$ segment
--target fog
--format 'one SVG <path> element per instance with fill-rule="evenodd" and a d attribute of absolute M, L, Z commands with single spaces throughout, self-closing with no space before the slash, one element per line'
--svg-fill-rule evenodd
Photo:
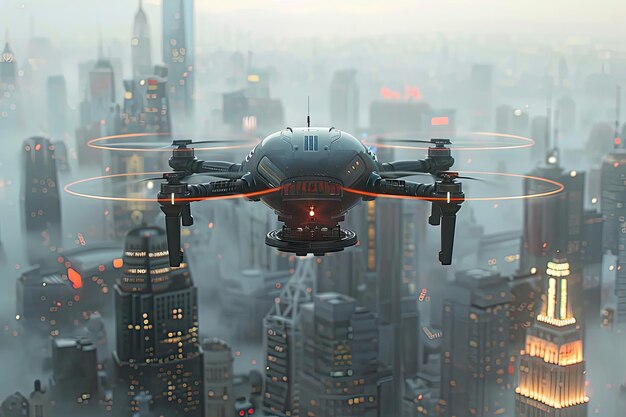
<path fill-rule="evenodd" d="M 282 102 L 284 126 L 304 126 L 309 98 L 313 125 L 335 126 L 330 104 L 335 71 L 355 68 L 359 94 L 355 135 L 369 132 L 425 138 L 441 134 L 430 126 L 416 133 L 402 127 L 380 133 L 371 123 L 371 103 L 393 101 L 384 92 L 420 91 L 417 101 L 427 103 L 434 111 L 455 110 L 452 139 L 462 146 L 476 146 L 477 135 L 471 132 L 496 132 L 499 105 L 529 117 L 525 126 L 512 134 L 536 139 L 536 147 L 510 150 L 462 150 L 454 153 L 456 170 L 526 174 L 546 161 L 547 151 L 558 145 L 563 172 L 586 172 L 584 209 L 597 210 L 600 193 L 599 171 L 602 159 L 613 147 L 614 134 L 620 135 L 625 112 L 618 115 L 618 132 L 614 132 L 616 109 L 615 86 L 626 82 L 626 35 L 623 30 L 626 7 L 621 0 L 592 1 L 410 0 L 195 0 L 195 108 L 191 129 L 175 131 L 175 135 L 203 139 L 243 133 L 223 120 L 223 94 L 245 88 L 246 78 L 232 80 L 237 70 L 267 74 L 271 98 Z M 85 87 L 79 84 L 79 63 L 98 58 L 99 43 L 105 58 L 121 62 L 121 74 L 116 74 L 117 105 L 124 100 L 122 81 L 132 77 L 130 38 L 138 2 L 129 0 L 0 0 L 0 28 L 4 28 L 19 69 L 31 64 L 32 38 L 48 38 L 51 50 L 41 52 L 47 58 L 24 97 L 19 126 L 0 126 L 0 243 L 0 357 L 0 401 L 17 390 L 28 396 L 35 378 L 50 378 L 49 339 L 26 333 L 16 316 L 16 280 L 28 266 L 20 201 L 23 140 L 44 134 L 68 146 L 69 170 L 58 174 L 61 188 L 73 181 L 109 172 L 107 163 L 80 166 L 75 152 L 83 145 L 76 139 Z M 262 204 L 230 201 L 197 206 L 195 227 L 188 240 L 193 243 L 190 265 L 200 295 L 200 335 L 223 338 L 236 351 L 235 372 L 264 371 L 263 346 L 259 338 L 243 336 L 236 319 L 227 314 L 218 294 L 226 279 L 239 280 L 248 291 L 242 271 L 264 269 L 263 258 L 276 259 L 276 253 L 264 247 L 265 226 L 278 224 L 273 212 Z M 438 264 L 439 230 L 429 227 L 419 249 L 421 266 L 414 287 L 428 289 L 433 304 L 419 306 L 423 321 L 438 316 L 447 281 L 459 270 L 486 266 L 477 253 L 481 237 L 507 232 L 522 233 L 524 210 L 523 199 L 487 200 L 523 194 L 522 179 L 476 174 L 484 182 L 464 182 L 465 194 L 489 201 L 467 201 L 459 213 L 455 264 L 447 270 Z M 585 353 L 590 404 L 589 414 L 617 417 L 616 408 L 626 376 L 626 363 L 611 346 L 624 346 L 620 332 L 611 333 L 600 327 L 600 308 L 585 310 Z M 77 249 L 79 233 L 89 245 L 104 240 L 104 214 L 110 203 L 73 196 L 61 191 L 63 249 Z M 64 75 L 67 92 L 67 114 L 64 128 L 55 132 L 49 119 L 54 109 L 44 85 L 48 76 Z M 162 0 L 142 0 L 150 27 L 153 65 L 162 63 Z M 548 129 L 535 128 L 533 122 L 557 108 L 559 98 L 576 101 L 573 120 L 563 113 Z M 474 71 L 481 63 L 490 66 L 488 103 L 482 102 Z M 205 155 L 206 159 L 243 160 L 249 149 Z M 394 157 L 399 160 L 424 158 L 426 150 L 397 149 Z M 110 316 L 106 321 L 110 347 L 115 344 L 115 329 Z M 103 184 L 97 184 L 78 187 L 81 192 L 103 193 Z M 246 132 L 259 139 L 272 131 Z M 484 106 L 487 115 L 476 115 L 476 107 Z M 203 235 L 216 222 L 215 235 Z M 609 270 L 607 260 L 593 268 Z M 346 263 L 351 261 L 345 253 L 336 256 Z M 414 102 L 413 98 L 403 96 L 398 102 Z M 513 139 L 505 139 L 506 144 L 520 144 Z M 557 137 L 546 143 L 545 135 Z M 419 202 L 423 214 L 427 203 Z"/>

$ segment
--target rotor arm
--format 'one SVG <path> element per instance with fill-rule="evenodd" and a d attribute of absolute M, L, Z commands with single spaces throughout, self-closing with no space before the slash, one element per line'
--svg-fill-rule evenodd
<path fill-rule="evenodd" d="M 229 180 L 215 181 L 197 184 L 188 184 L 187 188 L 190 199 L 199 198 L 205 198 L 234 195 L 247 193 L 251 191 L 251 187 L 245 179 L 237 179 L 235 180 Z"/>
<path fill-rule="evenodd" d="M 232 162 L 222 161 L 206 161 L 195 158 L 190 158 L 174 157 L 170 159 L 169 164 L 172 169 L 176 171 L 185 172 L 187 175 L 214 172 L 236 172 L 241 170 L 241 164 L 237 164 Z"/>
<path fill-rule="evenodd" d="M 388 163 L 382 163 L 381 171 L 383 172 L 400 171 L 422 173 L 429 173 L 431 165 L 429 160 L 416 160 L 414 161 L 396 161 Z"/>

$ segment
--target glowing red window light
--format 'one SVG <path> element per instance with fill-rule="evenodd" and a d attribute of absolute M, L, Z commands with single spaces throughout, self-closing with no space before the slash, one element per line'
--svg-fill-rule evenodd
<path fill-rule="evenodd" d="M 240 410 L 239 412 L 239 416 L 243 416 L 245 415 L 245 411 L 244 410 Z"/>
<path fill-rule="evenodd" d="M 83 286 L 81 274 L 72 268 L 68 268 L 67 273 L 68 278 L 72 284 L 74 289 L 78 289 L 82 287 Z"/>
<path fill-rule="evenodd" d="M 448 125 L 449 123 L 449 118 L 447 117 L 435 117 L 431 118 L 431 125 L 434 126 Z"/>
<path fill-rule="evenodd" d="M 248 411 L 248 415 L 253 415 L 255 411 L 253 408 L 249 408 Z"/>

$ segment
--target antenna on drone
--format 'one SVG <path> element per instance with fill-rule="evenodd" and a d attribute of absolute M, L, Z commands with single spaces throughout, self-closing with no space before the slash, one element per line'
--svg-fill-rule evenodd
<path fill-rule="evenodd" d="M 307 127 L 310 128 L 310 96 L 307 96 Z"/>

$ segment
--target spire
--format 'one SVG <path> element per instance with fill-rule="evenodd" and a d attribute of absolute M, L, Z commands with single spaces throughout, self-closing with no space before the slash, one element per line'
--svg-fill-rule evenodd
<path fill-rule="evenodd" d="M 568 291 L 568 281 L 570 274 L 570 265 L 566 258 L 557 251 L 552 260 L 548 262 L 545 274 L 547 278 L 546 287 L 546 291 L 544 295 L 544 303 L 542 307 L 541 314 L 536 317 L 538 321 L 554 326 L 559 327 L 575 324 L 576 320 L 573 315 L 572 308 Z"/>

